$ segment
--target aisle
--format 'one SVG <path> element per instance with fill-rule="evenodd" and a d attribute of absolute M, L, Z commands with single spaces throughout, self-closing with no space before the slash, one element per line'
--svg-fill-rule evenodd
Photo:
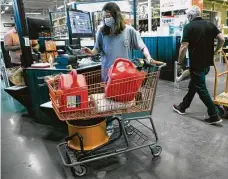
<path fill-rule="evenodd" d="M 158 179 L 197 178 L 226 179 L 228 175 L 228 119 L 218 126 L 212 126 L 205 124 L 203 120 L 207 110 L 197 96 L 195 98 L 190 109 L 185 116 L 180 116 L 172 111 L 172 104 L 180 101 L 186 92 L 182 90 L 178 91 L 173 88 L 173 83 L 169 83 L 161 80 L 159 83 L 153 116 L 159 137 L 159 144 L 164 148 L 160 158 L 153 159 L 148 149 L 133 152 L 116 157 L 111 158 L 100 162 L 91 164 L 89 174 L 84 179 L 106 178 L 111 179 Z M 11 98 L 2 90 L 2 104 L 1 108 L 2 112 L 1 124 L 2 132 L 2 179 L 73 179 L 72 175 L 69 169 L 63 167 L 56 149 L 56 144 L 62 141 L 66 134 L 63 130 L 59 130 L 36 123 L 25 115 L 25 109 Z M 212 70 L 208 78 L 208 86 L 212 89 L 214 79 Z"/>

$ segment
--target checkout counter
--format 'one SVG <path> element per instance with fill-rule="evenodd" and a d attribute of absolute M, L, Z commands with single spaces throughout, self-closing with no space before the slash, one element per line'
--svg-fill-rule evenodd
<path fill-rule="evenodd" d="M 5 88 L 5 91 L 20 103 L 27 108 L 28 113 L 30 117 L 34 118 L 36 122 L 48 125 L 57 126 L 62 125 L 62 123 L 57 117 L 54 111 L 51 107 L 44 104 L 50 101 L 49 92 L 46 82 L 44 80 L 45 76 L 56 75 L 62 73 L 69 73 L 70 70 L 66 68 L 69 65 L 73 66 L 73 68 L 77 70 L 78 73 L 82 73 L 99 70 L 101 69 L 100 57 L 98 56 L 91 58 L 84 55 L 77 55 L 67 53 L 59 55 L 55 58 L 54 67 L 34 67 L 30 67 L 24 68 L 24 73 L 26 82 L 26 86 L 14 86 Z"/>
<path fill-rule="evenodd" d="M 27 82 L 27 86 L 29 95 L 31 98 L 31 105 L 29 110 L 32 115 L 36 120 L 38 122 L 45 124 L 54 125 L 60 123 L 53 109 L 49 109 L 51 108 L 42 104 L 44 104 L 50 101 L 49 92 L 48 88 L 44 80 L 45 76 L 54 75 L 56 75 L 62 73 L 67 73 L 70 71 L 66 69 L 55 69 L 49 68 L 39 69 L 30 67 L 25 69 L 26 78 Z M 82 73 L 101 69 L 101 63 L 99 62 L 91 62 L 86 64 L 80 65 L 78 66 L 77 71 L 78 73 Z"/>

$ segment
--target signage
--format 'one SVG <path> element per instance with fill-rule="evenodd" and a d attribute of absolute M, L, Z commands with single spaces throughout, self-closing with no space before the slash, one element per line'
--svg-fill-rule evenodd
<path fill-rule="evenodd" d="M 139 20 L 143 19 L 147 19 L 148 17 L 148 8 L 147 4 L 140 4 L 139 6 L 138 4 L 137 11 L 138 18 Z"/>
<path fill-rule="evenodd" d="M 163 12 L 173 11 L 177 10 L 188 9 L 190 7 L 191 7 L 192 0 L 160 0 L 160 11 Z"/>
<path fill-rule="evenodd" d="M 14 27 L 16 25 L 13 23 L 3 23 L 3 26 L 6 27 Z"/>

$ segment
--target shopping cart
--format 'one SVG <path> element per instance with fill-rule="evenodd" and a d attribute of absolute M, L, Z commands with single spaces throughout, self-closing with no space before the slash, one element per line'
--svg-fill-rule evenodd
<path fill-rule="evenodd" d="M 214 87 L 214 104 L 216 104 L 219 108 L 221 114 L 225 113 L 224 112 L 223 110 L 224 110 L 228 111 L 228 61 L 224 52 L 225 51 L 220 51 L 221 55 L 222 55 L 226 65 L 226 68 L 224 72 L 219 72 L 217 64 L 215 58 L 214 59 L 215 78 Z M 218 95 L 217 88 L 218 90 L 218 78 L 222 76 L 225 75 L 226 75 L 225 86 L 225 91 Z"/>
<path fill-rule="evenodd" d="M 147 147 L 151 150 L 152 155 L 155 157 L 159 156 L 162 151 L 161 147 L 157 145 L 158 137 L 152 118 L 152 113 L 155 99 L 157 84 L 161 68 L 165 66 L 165 64 L 158 67 L 145 63 L 143 67 L 139 67 L 139 70 L 145 70 L 145 76 L 131 79 L 125 79 L 125 81 L 116 81 L 120 87 L 122 82 L 123 83 L 134 82 L 134 81 L 143 80 L 142 84 L 135 96 L 134 100 L 125 102 L 113 102 L 114 95 L 108 99 L 104 99 L 103 95 L 106 84 L 101 82 L 101 71 L 88 72 L 83 74 L 86 78 L 88 89 L 89 100 L 85 102 L 88 103 L 88 108 L 78 109 L 75 111 L 69 111 L 59 110 L 66 106 L 62 106 L 59 101 L 64 95 L 72 95 L 64 93 L 54 88 L 58 85 L 58 80 L 52 81 L 54 80 L 47 81 L 53 107 L 60 120 L 67 122 L 69 131 L 71 135 L 65 138 L 66 142 L 60 143 L 57 147 L 64 166 L 71 167 L 73 174 L 77 176 L 84 176 L 87 172 L 87 167 L 85 164 L 131 151 Z M 111 120 L 114 124 L 114 134 L 110 137 L 106 135 L 106 122 L 107 116 L 112 116 Z M 77 128 L 77 132 L 72 133 L 71 129 L 75 127 Z M 95 140 L 100 140 L 94 145 Z M 77 91 L 78 89 L 73 90 Z"/>

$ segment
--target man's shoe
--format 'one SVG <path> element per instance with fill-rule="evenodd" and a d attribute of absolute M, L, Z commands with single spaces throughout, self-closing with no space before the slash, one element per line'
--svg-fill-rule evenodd
<path fill-rule="evenodd" d="M 173 106 L 173 110 L 177 112 L 178 114 L 183 115 L 185 114 L 185 109 L 181 109 L 179 106 L 174 104 Z"/>
<path fill-rule="evenodd" d="M 210 124 L 214 124 L 221 123 L 223 121 L 220 116 L 214 115 L 216 116 L 211 116 L 210 118 L 206 119 L 205 120 L 206 123 Z"/>

